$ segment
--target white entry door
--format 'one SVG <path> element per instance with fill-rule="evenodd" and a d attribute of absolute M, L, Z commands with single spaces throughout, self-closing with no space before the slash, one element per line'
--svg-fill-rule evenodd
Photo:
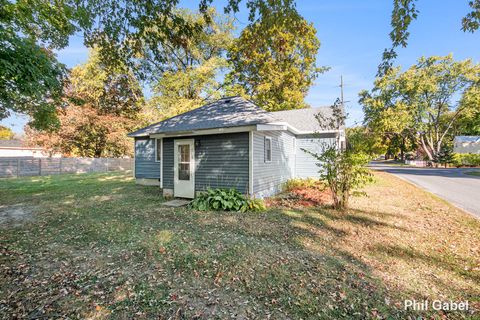
<path fill-rule="evenodd" d="M 195 194 L 195 188 L 194 173 L 195 169 L 194 150 L 194 139 L 179 139 L 174 141 L 174 197 L 190 198 L 194 198 Z"/>

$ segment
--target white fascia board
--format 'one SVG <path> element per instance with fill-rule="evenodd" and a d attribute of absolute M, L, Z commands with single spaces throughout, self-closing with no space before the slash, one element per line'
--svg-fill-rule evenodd
<path fill-rule="evenodd" d="M 286 125 L 274 124 L 258 124 L 256 128 L 258 132 L 259 131 L 283 131 L 287 130 L 287 126 Z"/>
<path fill-rule="evenodd" d="M 342 130 L 333 130 L 313 131 L 305 131 L 299 130 L 289 124 L 285 122 L 278 122 L 274 123 L 270 123 L 262 125 L 256 125 L 258 130 L 258 126 L 271 126 L 282 127 L 286 128 L 284 129 L 283 130 L 287 130 L 291 132 L 296 135 L 318 134 L 331 133 L 338 133 L 344 131 Z M 281 130 L 283 129 L 273 129 L 276 130 Z M 264 130 L 268 130 L 270 129 L 266 129 Z"/>
<path fill-rule="evenodd" d="M 150 134 L 150 138 L 156 138 L 175 137 L 190 136 L 207 135 L 218 134 L 229 133 L 246 132 L 253 131 L 257 128 L 254 126 L 241 126 L 237 127 L 231 127 L 211 129 L 198 130 L 194 130 L 181 132 L 163 133 L 155 134 Z"/>

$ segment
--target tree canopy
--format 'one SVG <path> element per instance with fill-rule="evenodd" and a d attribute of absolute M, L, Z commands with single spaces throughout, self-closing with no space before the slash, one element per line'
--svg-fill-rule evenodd
<path fill-rule="evenodd" d="M 474 63 L 470 60 L 456 61 L 451 56 L 420 58 L 417 63 L 403 73 L 399 67 L 388 70 L 386 74 L 376 79 L 374 89 L 370 92 L 364 91 L 360 93 L 360 103 L 364 105 L 365 119 L 365 124 L 374 131 L 383 135 L 396 135 L 402 137 L 413 137 L 415 142 L 421 147 L 430 160 L 434 160 L 445 145 L 447 138 L 461 118 L 478 112 L 478 106 L 480 79 L 480 65 Z"/>
<path fill-rule="evenodd" d="M 55 111 L 61 100 L 66 73 L 65 66 L 58 62 L 52 52 L 39 46 L 31 39 L 18 36 L 10 29 L 0 28 L 0 119 L 6 118 L 13 112 L 29 115 L 32 119 L 30 126 L 40 129 L 53 128 L 59 127 Z"/>
<path fill-rule="evenodd" d="M 180 47 L 176 48 L 174 44 L 167 41 L 163 47 L 170 52 L 169 58 L 163 65 L 162 69 L 165 70 L 152 86 L 153 96 L 148 102 L 151 121 L 160 120 L 197 108 L 207 101 L 217 98 L 222 94 L 223 85 L 220 72 L 227 67 L 226 53 L 233 40 L 233 20 L 217 13 L 211 8 L 207 10 L 212 20 L 207 22 L 203 14 L 191 12 L 187 10 L 179 10 L 184 20 L 202 27 L 197 31 L 195 36 L 188 40 Z"/>
<path fill-rule="evenodd" d="M 97 51 L 92 51 L 87 62 L 72 69 L 69 84 L 66 88 L 65 107 L 57 109 L 58 118 L 60 123 L 59 129 L 54 131 L 43 131 L 27 128 L 26 133 L 30 144 L 42 146 L 51 152 L 59 152 L 69 156 L 94 157 L 117 157 L 127 155 L 132 155 L 132 144 L 126 133 L 138 128 L 140 123 L 139 118 L 143 103 L 143 97 L 140 85 L 132 73 L 124 73 L 123 69 L 113 72 L 102 64 Z"/>
<path fill-rule="evenodd" d="M 9 140 L 13 139 L 14 135 L 14 133 L 10 128 L 0 125 L 0 140 Z"/>
<path fill-rule="evenodd" d="M 320 43 L 316 36 L 316 29 L 294 10 L 284 10 L 282 6 L 277 6 L 276 1 L 271 1 L 273 5 L 264 9 L 262 16 L 243 30 L 229 52 L 229 60 L 232 66 L 232 70 L 229 76 L 232 85 L 238 84 L 253 100 L 269 111 L 300 108 L 306 107 L 304 99 L 315 79 L 325 68 L 316 67 L 316 55 L 320 47 Z"/>
<path fill-rule="evenodd" d="M 20 0 L 16 1 L 0 0 L 0 119 L 8 117 L 12 111 L 31 116 L 30 127 L 38 129 L 54 129 L 59 127 L 56 110 L 61 106 L 65 79 L 67 74 L 65 66 L 58 62 L 53 50 L 67 47 L 71 35 L 78 34 L 83 36 L 85 45 L 90 48 L 97 48 L 99 58 L 105 68 L 115 70 L 121 67 L 134 72 L 139 79 L 144 80 L 152 77 L 157 81 L 163 72 L 170 72 L 169 67 L 173 52 L 180 50 L 203 30 L 202 22 L 185 19 L 177 7 L 179 0 L 148 0 L 139 2 L 127 0 L 66 0 L 58 2 Z M 294 11 L 294 1 L 287 0 L 229 0 L 225 8 L 226 13 L 238 12 L 241 1 L 245 3 L 250 13 L 250 21 L 260 18 L 272 5 Z M 214 19 L 208 7 L 213 0 L 198 0 L 199 10 L 204 16 L 204 23 Z"/>
<path fill-rule="evenodd" d="M 389 34 L 392 44 L 391 48 L 385 50 L 383 54 L 383 58 L 378 70 L 378 75 L 380 76 L 387 72 L 387 70 L 393 67 L 393 63 L 397 56 L 396 50 L 400 47 L 406 47 L 408 43 L 408 39 L 410 35 L 409 28 L 411 23 L 418 17 L 419 11 L 416 6 L 417 0 L 393 0 L 393 8 L 391 16 L 391 26 L 392 28 Z M 461 25 L 461 29 L 465 32 L 476 32 L 480 27 L 480 0 L 462 0 L 467 2 L 471 10 L 462 18 Z"/>

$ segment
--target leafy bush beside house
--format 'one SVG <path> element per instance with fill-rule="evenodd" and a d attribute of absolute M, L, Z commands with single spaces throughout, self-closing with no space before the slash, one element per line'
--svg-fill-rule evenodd
<path fill-rule="evenodd" d="M 309 178 L 304 179 L 298 178 L 293 178 L 295 179 L 290 179 L 285 182 L 282 187 L 282 190 L 285 192 L 300 188 L 305 188 L 322 187 L 324 186 L 322 182 L 321 183 L 319 179 Z"/>
<path fill-rule="evenodd" d="M 201 211 L 217 210 L 228 211 L 238 211 L 242 212 L 249 211 L 264 211 L 266 208 L 262 199 L 248 199 L 241 193 L 234 188 L 228 189 L 223 189 L 219 188 L 217 189 L 209 189 L 195 198 L 190 204 L 190 208 Z"/>
<path fill-rule="evenodd" d="M 347 209 L 350 196 L 359 194 L 358 189 L 362 187 L 373 180 L 372 175 L 366 166 L 370 160 L 369 156 L 362 153 L 355 153 L 350 150 L 343 151 L 339 151 L 335 145 L 325 147 L 321 153 L 313 153 L 308 150 L 302 149 L 303 151 L 308 153 L 318 160 L 317 166 L 320 168 L 319 173 L 320 180 L 327 185 L 331 192 L 335 209 Z"/>
<path fill-rule="evenodd" d="M 359 189 L 369 182 L 373 180 L 372 175 L 366 166 L 371 159 L 369 155 L 352 147 L 352 144 L 345 149 L 341 147 L 341 142 L 337 139 L 335 143 L 322 145 L 321 152 L 317 153 L 303 148 L 300 149 L 317 160 L 316 164 L 319 169 L 319 180 L 327 186 L 330 190 L 335 209 L 343 210 L 348 207 L 348 202 L 351 195 L 360 194 Z M 331 107 L 331 115 L 327 117 L 319 114 L 316 118 L 321 128 L 324 127 L 324 123 L 328 123 L 328 127 L 333 128 L 340 128 L 345 125 L 346 116 L 343 104 L 338 98 Z"/>
<path fill-rule="evenodd" d="M 480 166 L 480 154 L 474 154 L 468 153 L 470 154 L 463 154 L 455 153 L 451 162 L 454 166 L 458 167 L 465 166 Z"/>

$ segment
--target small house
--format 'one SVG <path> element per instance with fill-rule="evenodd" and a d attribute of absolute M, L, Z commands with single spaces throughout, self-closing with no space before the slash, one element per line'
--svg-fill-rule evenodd
<path fill-rule="evenodd" d="M 26 146 L 22 140 L 15 139 L 11 140 L 0 140 L 0 158 L 36 158 L 57 157 L 61 157 L 61 154 L 55 154 L 51 155 L 48 151 L 40 147 L 36 147 Z"/>
<path fill-rule="evenodd" d="M 240 97 L 228 97 L 146 127 L 129 134 L 135 141 L 135 158 L 134 173 L 137 184 L 159 185 L 165 195 L 186 198 L 194 198 L 197 193 L 212 188 L 235 188 L 245 194 L 261 198 L 273 195 L 280 191 L 283 183 L 292 178 L 318 177 L 318 169 L 315 158 L 301 150 L 303 149 L 318 152 L 324 143 L 344 143 L 344 128 L 321 129 L 315 115 L 320 113 L 328 117 L 331 112 L 331 107 L 313 108 L 273 112 L 267 112 L 251 102 Z"/>
<path fill-rule="evenodd" d="M 454 139 L 454 153 L 466 154 L 467 153 L 476 154 L 480 154 L 480 136 L 456 136 Z"/>

